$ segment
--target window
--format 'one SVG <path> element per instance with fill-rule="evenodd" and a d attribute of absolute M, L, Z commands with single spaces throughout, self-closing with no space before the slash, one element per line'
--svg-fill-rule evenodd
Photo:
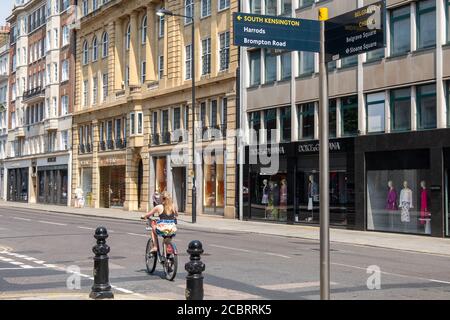
<path fill-rule="evenodd" d="M 277 15 L 277 0 L 265 0 L 265 10 L 266 15 L 270 15 L 274 16 Z"/>
<path fill-rule="evenodd" d="M 250 139 L 250 143 L 253 144 L 258 144 L 259 138 L 259 133 L 261 126 L 260 112 L 253 112 L 249 114 L 249 119 Z"/>
<path fill-rule="evenodd" d="M 65 46 L 69 44 L 69 28 L 66 24 L 64 27 L 63 25 L 62 34 L 63 34 L 62 37 L 62 46 Z"/>
<path fill-rule="evenodd" d="M 54 81 L 52 82 L 59 82 L 58 73 L 58 65 L 57 63 L 53 63 L 54 77 Z"/>
<path fill-rule="evenodd" d="M 217 107 L 217 100 L 213 100 L 211 101 L 210 110 L 210 127 L 216 127 L 217 125 L 217 116 L 218 112 Z"/>
<path fill-rule="evenodd" d="M 192 75 L 191 73 L 192 61 L 192 47 L 191 45 L 187 45 L 185 48 L 185 79 L 187 80 L 191 79 Z"/>
<path fill-rule="evenodd" d="M 141 43 L 144 44 L 146 43 L 147 35 L 147 31 L 148 25 L 147 21 L 147 16 L 144 16 L 143 21 L 142 19 L 141 34 Z"/>
<path fill-rule="evenodd" d="M 97 37 L 94 37 L 92 44 L 92 61 L 97 61 L 98 57 L 98 44 Z"/>
<path fill-rule="evenodd" d="M 329 137 L 332 138 L 336 137 L 337 135 L 337 100 L 335 99 L 331 99 L 329 102 Z"/>
<path fill-rule="evenodd" d="M 109 40 L 109 38 L 108 33 L 104 32 L 102 38 L 102 58 L 104 58 L 108 56 Z"/>
<path fill-rule="evenodd" d="M 220 47 L 219 55 L 220 57 L 220 71 L 227 70 L 229 66 L 229 61 L 230 41 L 230 33 L 228 32 L 224 32 L 226 33 L 222 33 L 219 35 Z"/>
<path fill-rule="evenodd" d="M 69 61 L 67 60 L 63 60 L 62 65 L 62 76 L 61 81 L 67 81 L 69 78 Z"/>
<path fill-rule="evenodd" d="M 220 11 L 230 7 L 230 0 L 218 0 L 218 10 Z"/>
<path fill-rule="evenodd" d="M 266 131 L 266 142 L 270 144 L 271 143 L 275 143 L 275 141 L 276 137 L 272 135 L 273 131 L 277 130 L 277 110 L 275 109 L 271 109 L 269 110 L 265 110 L 264 113 L 264 127 Z"/>
<path fill-rule="evenodd" d="M 93 88 L 92 95 L 93 93 L 92 99 L 92 103 L 93 105 L 97 104 L 98 94 L 98 79 L 96 75 L 93 79 Z"/>
<path fill-rule="evenodd" d="M 343 136 L 350 136 L 358 134 L 358 96 L 351 96 L 347 97 L 341 99 L 341 104 L 342 126 L 342 132 Z"/>
<path fill-rule="evenodd" d="M 277 59 L 276 55 L 274 55 L 273 51 L 268 49 L 265 49 L 265 53 L 264 58 L 265 58 L 264 62 L 265 70 L 265 83 L 270 83 L 276 81 L 277 75 Z"/>
<path fill-rule="evenodd" d="M 201 127 L 206 127 L 206 103 L 204 102 L 202 102 L 200 106 L 200 115 Z"/>
<path fill-rule="evenodd" d="M 128 65 L 125 68 L 125 85 L 128 86 L 129 86 L 129 83 L 130 69 Z"/>
<path fill-rule="evenodd" d="M 70 0 L 62 0 L 62 4 L 61 11 L 63 12 L 69 8 L 70 4 Z M 43 10 L 42 11 L 43 13 Z"/>
<path fill-rule="evenodd" d="M 59 46 L 59 38 L 58 29 L 55 28 L 54 31 L 54 48 L 58 48 Z"/>
<path fill-rule="evenodd" d="M 164 29 L 165 25 L 165 18 L 166 17 L 162 16 L 157 17 L 159 18 L 159 24 L 158 22 L 159 27 L 158 34 L 159 37 L 164 37 L 165 27 Z"/>
<path fill-rule="evenodd" d="M 210 74 L 211 70 L 211 38 L 207 38 L 207 39 L 202 40 L 202 75 Z"/>
<path fill-rule="evenodd" d="M 108 142 L 112 141 L 113 131 L 112 132 L 113 128 L 112 129 L 113 125 L 113 121 L 111 120 L 106 122 L 106 138 L 107 142 Z"/>
<path fill-rule="evenodd" d="M 161 113 L 161 132 L 165 137 L 165 134 L 169 132 L 169 110 L 163 110 Z"/>
<path fill-rule="evenodd" d="M 249 62 L 250 68 L 250 86 L 260 85 L 261 81 L 261 50 L 253 50 L 249 52 L 249 56 L 250 64 Z"/>
<path fill-rule="evenodd" d="M 405 89 L 399 89 L 391 91 L 391 99 L 390 103 L 391 111 L 391 131 L 400 131 L 411 130 L 411 95 L 410 88 Z"/>
<path fill-rule="evenodd" d="M 381 48 L 367 52 L 366 60 L 367 62 L 379 60 L 383 58 L 384 58 L 385 54 L 385 48 Z"/>
<path fill-rule="evenodd" d="M 87 107 L 88 105 L 88 81 L 86 80 L 84 80 L 83 85 L 83 106 Z"/>
<path fill-rule="evenodd" d="M 311 6 L 314 2 L 314 0 L 299 0 L 299 8 L 308 7 L 306 6 Z"/>
<path fill-rule="evenodd" d="M 315 119 L 315 102 L 310 103 L 302 104 L 298 106 L 298 121 L 299 135 L 299 139 L 303 140 L 310 139 L 314 139 Z"/>
<path fill-rule="evenodd" d="M 347 57 L 341 59 L 341 66 L 342 68 L 356 66 L 358 62 L 358 55 L 355 55 Z"/>
<path fill-rule="evenodd" d="M 142 84 L 145 83 L 146 79 L 146 61 L 143 61 L 141 64 L 141 82 Z"/>
<path fill-rule="evenodd" d="M 417 113 L 418 117 L 417 124 L 418 129 L 429 129 L 436 128 L 437 122 L 437 118 L 436 105 L 437 101 L 436 96 L 436 84 L 430 85 L 417 86 Z"/>
<path fill-rule="evenodd" d="M 135 135 L 136 131 L 136 125 L 135 127 L 136 123 L 135 114 L 133 111 L 131 114 L 130 112 L 130 133 L 131 135 Z"/>
<path fill-rule="evenodd" d="M 281 3 L 281 15 L 283 15 L 290 16 L 292 12 L 292 0 L 281 0 L 280 5 Z"/>
<path fill-rule="evenodd" d="M 173 113 L 173 120 L 172 131 L 177 130 L 181 128 L 181 108 L 177 107 L 178 108 L 174 108 Z"/>
<path fill-rule="evenodd" d="M 68 114 L 69 112 L 69 108 L 68 104 L 69 102 L 69 97 L 66 95 L 65 95 L 61 97 L 61 115 L 63 116 Z"/>
<path fill-rule="evenodd" d="M 261 0 L 250 0 L 250 12 L 254 14 L 261 14 Z"/>
<path fill-rule="evenodd" d="M 84 41 L 83 46 L 83 64 L 86 65 L 88 64 L 89 56 L 89 52 L 88 45 L 87 41 Z"/>
<path fill-rule="evenodd" d="M 410 22 L 410 6 L 408 5 L 391 11 L 391 55 L 397 55 L 409 52 L 411 47 L 410 43 L 411 37 Z"/>
<path fill-rule="evenodd" d="M 424 48 L 434 46 L 436 43 L 436 7 L 435 0 L 425 0 L 417 2 L 417 34 L 418 40 L 417 42 L 418 48 Z"/>
<path fill-rule="evenodd" d="M 121 121 L 123 120 L 119 119 L 115 119 L 115 140 L 118 141 L 122 138 L 121 135 L 122 134 Z"/>
<path fill-rule="evenodd" d="M 164 56 L 162 55 L 161 54 L 158 58 L 158 73 L 159 79 L 163 79 L 164 75 Z"/>
<path fill-rule="evenodd" d="M 137 130 L 137 134 L 143 134 L 143 114 L 142 112 L 138 112 L 137 115 L 137 127 L 138 125 Z"/>
<path fill-rule="evenodd" d="M 128 24 L 126 31 L 126 50 L 129 50 L 130 49 L 131 41 L 131 24 Z"/>
<path fill-rule="evenodd" d="M 289 106 L 290 107 L 285 107 L 280 109 L 280 115 L 281 135 L 281 141 L 284 142 L 290 142 L 291 140 L 291 107 Z"/>
<path fill-rule="evenodd" d="M 184 23 L 187 24 L 191 23 L 192 21 L 192 19 L 186 17 L 192 17 L 193 15 L 194 9 L 194 5 L 193 0 L 185 0 L 185 6 L 184 15 L 186 16 L 184 19 Z"/>
<path fill-rule="evenodd" d="M 281 78 L 282 80 L 291 78 L 291 52 L 285 52 L 280 56 L 281 64 Z"/>
<path fill-rule="evenodd" d="M 92 0 L 92 4 L 93 10 L 94 11 L 98 9 L 98 0 Z"/>
<path fill-rule="evenodd" d="M 155 110 L 155 112 L 153 112 L 152 119 L 152 131 L 153 135 L 156 135 L 158 131 L 158 114 Z"/>
<path fill-rule="evenodd" d="M 108 73 L 104 73 L 102 77 L 102 84 L 103 98 L 103 102 L 105 102 L 107 98 L 108 94 Z"/>
<path fill-rule="evenodd" d="M 228 109 L 227 102 L 227 98 L 222 98 L 221 118 L 222 120 L 222 126 L 225 130 L 227 127 L 227 113 Z"/>
<path fill-rule="evenodd" d="M 310 75 L 315 72 L 315 54 L 312 52 L 299 52 L 299 76 Z"/>
<path fill-rule="evenodd" d="M 385 96 L 384 92 L 379 92 L 381 93 L 367 94 L 366 98 L 367 112 L 367 133 L 374 133 L 385 132 Z"/>
<path fill-rule="evenodd" d="M 83 16 L 86 16 L 88 13 L 88 0 L 83 0 L 82 5 L 83 12 Z"/>
<path fill-rule="evenodd" d="M 211 0 L 201 0 L 201 18 L 206 17 L 211 15 Z"/>

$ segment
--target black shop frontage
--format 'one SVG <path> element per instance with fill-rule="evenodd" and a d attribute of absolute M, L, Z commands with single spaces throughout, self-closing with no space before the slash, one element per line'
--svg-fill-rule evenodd
<path fill-rule="evenodd" d="M 246 146 L 246 159 L 244 167 L 244 220 L 257 220 L 293 224 L 319 224 L 319 203 L 320 199 L 319 188 L 319 141 L 309 141 L 263 146 Z M 353 229 L 355 225 L 355 209 L 354 138 L 331 139 L 329 144 L 330 152 L 330 222 L 333 226 Z"/>

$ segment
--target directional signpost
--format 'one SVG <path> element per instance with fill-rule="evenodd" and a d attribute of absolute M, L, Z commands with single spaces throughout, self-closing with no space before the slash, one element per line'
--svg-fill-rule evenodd
<path fill-rule="evenodd" d="M 326 42 L 326 53 L 332 56 L 332 60 L 337 60 L 345 57 L 359 54 L 385 47 L 385 36 L 384 32 L 385 16 L 385 2 L 381 1 L 374 4 L 366 6 L 333 18 L 327 21 L 325 34 Z"/>
<path fill-rule="evenodd" d="M 259 15 L 243 13 L 233 13 L 234 31 L 234 44 L 237 46 L 278 49 L 290 51 L 300 51 L 319 52 L 320 46 L 320 26 L 318 21 L 312 20 L 288 18 L 283 17 Z"/>

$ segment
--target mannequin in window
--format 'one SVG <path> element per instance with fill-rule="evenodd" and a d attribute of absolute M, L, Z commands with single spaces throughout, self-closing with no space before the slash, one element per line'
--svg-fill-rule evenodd
<path fill-rule="evenodd" d="M 410 221 L 410 209 L 414 208 L 413 207 L 413 204 L 412 191 L 409 187 L 407 181 L 404 181 L 403 185 L 403 189 L 401 190 L 400 197 L 400 203 L 399 207 L 401 208 L 401 222 L 405 223 L 409 223 Z"/>
<path fill-rule="evenodd" d="M 287 183 L 286 179 L 282 179 L 281 181 L 280 194 L 280 204 L 281 206 L 286 207 L 287 205 Z"/>
<path fill-rule="evenodd" d="M 313 209 L 314 207 L 313 202 L 317 202 L 318 200 L 318 191 L 317 184 L 314 180 L 314 176 L 312 175 L 309 176 L 308 191 L 308 211 L 311 211 L 311 217 L 307 218 L 307 221 L 312 221 L 313 219 Z"/>
<path fill-rule="evenodd" d="M 394 187 L 393 182 L 394 181 L 388 181 L 388 191 L 386 203 L 386 209 L 392 211 L 393 211 L 398 209 L 397 204 L 398 195 L 397 192 Z"/>
<path fill-rule="evenodd" d="M 262 193 L 262 199 L 261 203 L 265 205 L 267 205 L 269 201 L 269 188 L 267 179 L 265 179 L 263 180 Z"/>
<path fill-rule="evenodd" d="M 431 215 L 429 208 L 430 204 L 431 201 L 429 192 L 426 186 L 426 182 L 422 180 L 420 184 L 421 188 L 421 192 L 420 213 L 420 218 L 419 220 L 421 225 L 425 225 L 426 222 L 425 219 L 429 219 Z"/>

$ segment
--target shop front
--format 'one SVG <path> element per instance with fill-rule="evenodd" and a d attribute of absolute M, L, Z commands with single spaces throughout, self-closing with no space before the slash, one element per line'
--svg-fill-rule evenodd
<path fill-rule="evenodd" d="M 356 205 L 357 211 L 356 223 L 358 228 L 373 231 L 427 235 L 439 237 L 449 236 L 448 201 L 448 177 L 450 141 L 446 138 L 449 134 L 450 130 L 444 130 L 422 131 L 373 136 L 358 137 L 355 144 L 356 154 L 356 179 L 361 182 L 357 187 Z"/>
<path fill-rule="evenodd" d="M 29 198 L 29 167 L 24 167 L 20 168 L 8 168 L 7 195 L 7 200 L 15 202 L 28 202 Z"/>
<path fill-rule="evenodd" d="M 93 177 L 92 179 L 93 174 L 92 161 L 91 159 L 79 159 L 79 174 L 81 181 L 80 186 L 83 191 L 84 199 L 85 200 L 84 207 L 93 207 L 95 206 L 93 198 Z"/>
<path fill-rule="evenodd" d="M 61 157 L 51 157 L 39 159 L 37 161 L 37 202 L 45 204 L 68 205 L 68 199 L 69 175 L 68 166 L 69 156 L 63 156 Z"/>
<path fill-rule="evenodd" d="M 246 178 L 244 182 L 244 218 L 249 219 L 264 220 L 285 223 L 319 224 L 319 214 L 320 189 L 319 180 L 319 143 L 314 141 L 280 144 L 276 147 L 250 146 L 246 148 L 246 164 L 244 168 L 244 174 Z M 354 147 L 353 138 L 330 140 L 330 221 L 331 225 L 353 228 L 355 212 L 354 189 Z"/>
<path fill-rule="evenodd" d="M 107 208 L 123 208 L 126 198 L 126 162 L 125 155 L 119 155 L 115 156 L 101 157 L 99 159 L 100 185 L 100 207 Z M 86 175 L 89 175 L 89 171 L 86 169 Z M 91 176 L 92 178 L 92 171 Z"/>
<path fill-rule="evenodd" d="M 225 161 L 223 153 L 218 153 L 214 152 L 208 155 L 206 153 L 203 157 L 203 211 L 205 214 L 224 215 L 225 203 Z"/>

